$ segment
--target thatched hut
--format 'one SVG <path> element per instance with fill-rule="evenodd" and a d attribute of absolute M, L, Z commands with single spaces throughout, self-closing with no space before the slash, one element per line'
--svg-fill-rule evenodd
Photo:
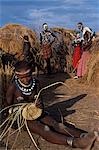
<path fill-rule="evenodd" d="M 39 39 L 38 37 L 37 39 L 37 33 L 24 26 L 15 24 L 8 24 L 1 28 L 0 29 L 0 48 L 6 53 L 13 55 L 15 55 L 16 58 L 18 58 L 18 60 L 23 59 L 23 40 L 24 35 L 28 35 L 30 43 L 33 48 L 36 48 L 36 50 L 40 50 Z M 65 63 L 61 65 L 65 65 L 66 63 L 66 58 L 67 60 L 68 66 L 71 66 L 72 62 L 71 60 L 72 56 L 70 51 L 71 47 L 71 45 L 70 44 L 73 38 L 73 32 L 74 31 L 61 28 L 52 28 L 53 32 L 55 33 L 59 40 L 58 43 L 58 45 L 57 44 L 55 41 L 53 44 L 52 49 L 59 49 L 60 52 L 62 48 L 62 52 L 67 51 L 68 51 L 67 59 L 65 56 L 66 52 L 65 54 L 61 54 L 65 57 L 59 58 L 62 60 L 62 64 L 63 62 Z M 59 57 L 56 53 L 53 53 L 55 54 L 54 56 L 53 54 L 52 63 L 54 59 L 54 63 Z M 58 66 L 61 66 L 60 63 L 61 62 L 58 62 Z M 40 66 L 40 62 L 38 60 L 39 64 Z M 64 43 L 61 43 L 62 42 Z M 58 46 L 59 45 L 59 48 Z"/>
<path fill-rule="evenodd" d="M 37 43 L 37 39 L 36 34 L 35 32 L 22 25 L 14 24 L 9 24 L 1 28 L 0 29 L 0 49 L 1 47 L 3 51 L 7 53 L 15 55 L 16 54 L 17 54 L 16 56 L 17 58 L 21 58 L 23 50 L 23 37 L 24 35 L 28 35 L 29 39 L 30 42 L 32 47 L 35 47 Z"/>
<path fill-rule="evenodd" d="M 62 61 L 62 65 L 66 64 L 65 65 L 65 68 L 67 72 L 71 72 L 72 66 L 72 57 L 73 51 L 72 42 L 75 36 L 73 35 L 75 35 L 75 31 L 67 29 L 61 28 L 55 28 L 51 29 L 56 33 L 57 36 L 58 34 L 58 40 L 60 41 L 61 47 L 59 47 L 59 51 L 63 52 L 61 54 L 63 55 L 59 56 L 58 55 L 58 59 L 60 56 L 62 60 L 61 60 L 60 64 Z M 55 44 L 54 47 L 55 49 Z M 57 47 L 56 48 L 57 50 Z"/>
<path fill-rule="evenodd" d="M 0 29 L 0 47 L 4 52 L 9 53 L 15 55 L 16 53 L 16 57 L 20 59 L 22 58 L 23 46 L 23 37 L 24 35 L 28 35 L 29 39 L 30 42 L 32 47 L 37 48 L 39 47 L 39 40 L 38 40 L 36 32 L 29 29 L 28 28 L 21 25 L 13 24 L 9 24 L 1 28 Z M 97 36 L 90 49 L 91 54 L 91 58 L 89 63 L 88 66 L 88 70 L 86 76 L 86 80 L 84 80 L 89 82 L 87 83 L 94 83 L 95 85 L 99 85 L 98 80 L 99 82 L 99 34 L 97 34 Z M 72 60 L 73 46 L 72 48 L 71 43 L 74 38 L 74 36 L 75 32 L 73 30 L 69 30 L 61 28 L 54 28 L 52 29 L 59 37 L 57 38 L 60 38 L 60 41 L 63 40 L 64 48 L 67 50 L 68 54 L 66 57 L 67 65 L 67 69 L 72 66 Z M 56 55 L 55 57 L 57 57 Z"/>

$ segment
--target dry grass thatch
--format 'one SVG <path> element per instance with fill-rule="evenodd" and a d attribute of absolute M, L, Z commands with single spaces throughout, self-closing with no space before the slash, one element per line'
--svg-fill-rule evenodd
<path fill-rule="evenodd" d="M 33 31 L 29 29 L 28 28 L 21 25 L 13 24 L 9 24 L 1 28 L 0 29 L 0 48 L 1 48 L 6 52 L 12 54 L 16 54 L 17 52 L 17 57 L 21 57 L 22 53 L 23 43 L 23 37 L 24 35 L 28 35 L 29 37 L 30 42 L 32 47 L 36 47 L 35 46 L 37 42 L 36 33 Z"/>
<path fill-rule="evenodd" d="M 61 28 L 53 28 L 53 31 L 57 33 L 59 33 L 60 37 L 62 37 L 61 41 L 62 39 L 63 41 L 64 47 L 63 45 L 64 48 L 67 52 L 66 57 L 67 69 L 66 69 L 68 72 L 71 71 L 72 65 L 72 58 L 73 50 L 72 41 L 74 40 L 75 36 L 75 32 L 76 31 L 67 29 Z"/>
<path fill-rule="evenodd" d="M 88 67 L 87 79 L 88 83 L 94 83 L 95 86 L 99 86 L 99 51 L 93 53 L 92 54 Z"/>
<path fill-rule="evenodd" d="M 62 28 L 53 28 L 53 31 L 56 32 L 57 32 L 62 35 L 63 39 L 67 46 L 71 43 L 70 42 L 74 39 L 74 31 L 72 30 L 70 30 Z"/>
<path fill-rule="evenodd" d="M 90 48 L 91 54 L 91 58 L 89 62 L 88 67 L 87 78 L 86 78 L 88 82 L 89 83 L 93 83 L 94 85 L 99 87 L 99 36 L 98 36 L 93 43 L 91 49 Z"/>
<path fill-rule="evenodd" d="M 28 28 L 21 25 L 13 24 L 9 24 L 1 28 L 0 29 L 0 48 L 1 48 L 6 52 L 10 53 L 11 54 L 17 54 L 16 56 L 19 58 L 21 58 L 23 45 L 23 36 L 28 34 L 31 45 L 31 46 L 37 48 L 39 45 L 37 37 L 35 32 L 30 30 Z M 88 83 L 94 83 L 95 85 L 99 85 L 99 36 L 97 33 L 97 37 L 94 42 L 93 42 L 91 47 L 90 50 L 92 56 L 88 66 L 88 71 L 86 77 Z M 70 53 L 66 56 L 67 62 L 67 66 L 72 66 L 72 54 L 73 50 L 71 46 L 71 42 L 74 38 L 74 34 L 75 34 L 73 30 L 69 30 L 61 28 L 53 28 L 52 30 L 60 35 L 61 35 L 63 42 L 64 40 L 64 45 L 68 46 L 67 47 L 68 53 Z"/>

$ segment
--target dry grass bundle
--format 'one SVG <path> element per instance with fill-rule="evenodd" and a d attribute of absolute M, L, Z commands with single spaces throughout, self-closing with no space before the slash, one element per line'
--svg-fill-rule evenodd
<path fill-rule="evenodd" d="M 88 67 L 87 79 L 88 83 L 93 83 L 96 85 L 94 86 L 99 86 L 99 51 L 95 52 L 94 52 L 91 57 Z"/>
<path fill-rule="evenodd" d="M 23 44 L 23 37 L 24 35 L 28 35 L 29 39 L 30 42 L 32 47 L 35 47 L 37 42 L 36 33 L 33 31 L 29 29 L 28 28 L 21 25 L 13 24 L 9 24 L 7 25 L 2 28 L 0 28 L 0 48 L 2 48 L 6 53 L 15 54 L 17 53 L 16 57 L 19 57 L 20 58 L 22 54 Z"/>
<path fill-rule="evenodd" d="M 99 87 L 99 38 L 98 34 L 95 40 L 94 40 L 90 49 L 91 53 L 91 58 L 88 65 L 88 69 L 87 73 L 86 78 L 88 82 L 89 83 L 94 84 L 94 85 Z"/>
<path fill-rule="evenodd" d="M 17 55 L 17 57 L 21 57 L 22 53 L 22 40 L 20 40 L 16 42 L 16 39 L 11 40 L 7 39 L 9 40 L 5 39 L 1 39 L 0 42 L 0 46 L 4 52 L 8 53 L 13 54 L 13 55 L 17 53 L 16 57 Z"/>
<path fill-rule="evenodd" d="M 29 104 L 23 109 L 22 114 L 22 116 L 27 120 L 34 120 L 41 116 L 42 112 L 42 109 L 36 107 L 34 103 L 30 104 Z"/>
<path fill-rule="evenodd" d="M 91 52 L 95 51 L 99 51 L 99 36 L 97 34 L 97 36 L 93 42 L 92 43 L 92 47 L 91 45 L 90 51 L 93 51 Z"/>
<path fill-rule="evenodd" d="M 62 35 L 63 39 L 67 46 L 70 44 L 68 43 L 72 43 L 71 42 L 74 38 L 74 31 L 72 30 L 70 30 L 62 28 L 53 28 L 53 31 L 56 32 L 57 32 Z"/>
<path fill-rule="evenodd" d="M 72 55 L 73 51 L 72 42 L 74 38 L 75 32 L 75 31 L 67 29 L 61 28 L 53 28 L 53 31 L 57 33 L 59 33 L 62 38 L 63 42 L 64 43 L 61 43 L 65 45 L 63 47 L 64 51 L 68 51 L 66 52 L 66 56 L 65 59 L 67 60 L 65 60 L 67 64 L 66 66 L 67 68 L 65 69 L 69 72 L 71 72 L 72 64 Z"/>

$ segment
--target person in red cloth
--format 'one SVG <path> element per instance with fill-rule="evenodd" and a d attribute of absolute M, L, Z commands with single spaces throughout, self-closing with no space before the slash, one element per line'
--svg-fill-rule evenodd
<path fill-rule="evenodd" d="M 94 41 L 95 37 L 95 32 L 91 31 L 93 30 L 88 27 L 84 27 L 83 23 L 79 22 L 77 25 L 78 28 L 81 32 L 82 36 L 81 37 L 82 43 L 81 48 L 82 46 L 82 52 L 81 59 L 80 59 L 78 64 L 77 67 L 77 76 L 74 78 L 78 78 L 85 77 L 83 76 L 87 73 L 88 65 L 90 58 L 91 58 L 90 49 L 92 45 L 92 41 Z"/>
<path fill-rule="evenodd" d="M 80 37 L 80 33 L 78 31 L 76 34 L 76 38 L 74 40 L 72 44 L 74 46 L 74 50 L 72 63 L 74 70 L 76 70 L 80 59 L 81 57 L 82 52 L 82 48 L 81 44 L 82 46 L 82 41 Z"/>

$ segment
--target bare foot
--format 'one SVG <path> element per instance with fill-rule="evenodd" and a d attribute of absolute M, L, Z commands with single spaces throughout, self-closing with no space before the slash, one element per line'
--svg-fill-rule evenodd
<path fill-rule="evenodd" d="M 96 137 L 96 141 L 99 142 L 99 128 L 98 131 L 94 131 L 94 133 Z"/>
<path fill-rule="evenodd" d="M 79 148 L 86 150 L 90 150 L 92 146 L 96 140 L 98 135 L 94 132 L 92 133 L 90 133 L 86 134 L 86 136 L 79 138 L 75 138 L 73 144 L 74 147 Z"/>

